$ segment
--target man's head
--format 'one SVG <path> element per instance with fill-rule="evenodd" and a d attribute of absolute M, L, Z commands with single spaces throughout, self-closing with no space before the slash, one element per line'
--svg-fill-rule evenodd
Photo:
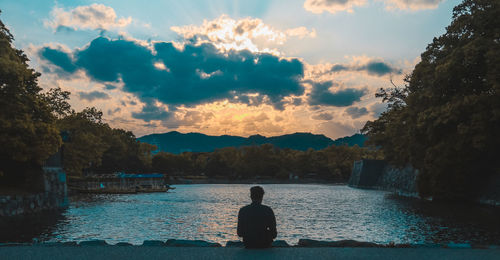
<path fill-rule="evenodd" d="M 264 189 L 262 187 L 258 186 L 255 186 L 250 188 L 250 196 L 252 200 L 252 202 L 262 202 L 263 197 L 264 193 Z"/>

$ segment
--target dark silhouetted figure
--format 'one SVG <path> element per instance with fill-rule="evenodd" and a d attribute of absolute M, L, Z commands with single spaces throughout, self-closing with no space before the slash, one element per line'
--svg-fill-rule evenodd
<path fill-rule="evenodd" d="M 264 191 L 262 187 L 259 186 L 255 186 L 250 189 L 252 202 L 251 204 L 241 208 L 238 215 L 238 221 L 237 232 L 238 236 L 243 237 L 243 241 L 246 248 L 267 248 L 271 247 L 273 240 L 277 236 L 275 216 L 273 210 L 269 207 L 261 204 L 263 199 Z"/>

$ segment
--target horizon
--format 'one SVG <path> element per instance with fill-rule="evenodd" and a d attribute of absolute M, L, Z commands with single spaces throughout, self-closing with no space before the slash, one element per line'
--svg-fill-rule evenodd
<path fill-rule="evenodd" d="M 141 2 L 101 1 L 45 1 L 33 2 L 1 0 L 1 18 L 14 36 L 16 48 L 24 50 L 30 60 L 30 66 L 42 74 L 38 82 L 44 90 L 56 87 L 72 92 L 70 105 L 78 111 L 86 107 L 96 107 L 104 113 L 103 119 L 112 127 L 126 129 L 139 136 L 168 131 L 195 132 L 211 135 L 249 136 L 253 135 L 276 136 L 298 132 L 321 134 L 333 139 L 355 134 L 369 121 L 376 119 L 387 107 L 374 93 L 380 88 L 392 87 L 391 80 L 398 86 L 404 85 L 404 77 L 412 71 L 420 56 L 432 39 L 442 34 L 451 20 L 451 9 L 460 2 L 454 0 L 410 1 L 393 0 L 347 1 L 325 1 L 297 0 L 284 3 L 279 1 L 259 1 L 245 2 L 225 0 L 217 2 L 169 1 L 144 6 Z"/>
<path fill-rule="evenodd" d="M 167 134 L 172 132 L 176 132 L 182 134 L 202 134 L 208 136 L 216 137 L 225 136 L 239 137 L 248 138 L 252 136 L 262 136 L 266 138 L 278 137 L 288 135 L 300 134 L 304 134 L 321 135 L 334 141 L 338 139 L 340 139 L 353 136 L 357 134 L 362 134 L 360 133 L 355 133 L 351 135 L 342 136 L 334 139 L 327 136 L 323 134 L 317 134 L 309 132 L 304 132 L 284 133 L 284 134 L 268 136 L 259 134 L 255 134 L 246 136 L 238 135 L 228 135 L 230 134 L 214 135 L 206 134 L 198 132 L 180 132 L 176 130 L 160 133 L 152 133 L 136 137 L 136 139 L 139 139 L 146 136 L 151 135 L 158 135 Z"/>

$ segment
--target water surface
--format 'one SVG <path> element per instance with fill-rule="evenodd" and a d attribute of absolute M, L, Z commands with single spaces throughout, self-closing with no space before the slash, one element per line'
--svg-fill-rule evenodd
<path fill-rule="evenodd" d="M 273 208 L 277 219 L 278 238 L 294 245 L 301 238 L 324 240 L 350 239 L 380 243 L 449 243 L 500 244 L 500 209 L 486 206 L 451 204 L 438 204 L 398 197 L 382 191 L 353 189 L 346 186 L 302 184 L 263 185 L 266 192 L 263 203 Z M 199 184 L 201 185 L 176 185 L 174 191 L 166 193 L 119 195 L 91 195 L 72 197 L 69 208 L 59 216 L 52 219 L 45 229 L 38 227 L 34 233 L 24 235 L 23 239 L 27 240 L 33 238 L 43 241 L 80 241 L 94 239 L 102 239 L 110 243 L 125 242 L 140 244 L 145 240 L 190 239 L 198 239 L 222 243 L 231 240 L 238 240 L 236 233 L 237 216 L 239 208 L 250 202 L 249 189 L 252 185 Z M 23 231 L 17 229 L 12 231 L 18 237 Z M 29 230 L 30 220 L 23 223 Z"/>

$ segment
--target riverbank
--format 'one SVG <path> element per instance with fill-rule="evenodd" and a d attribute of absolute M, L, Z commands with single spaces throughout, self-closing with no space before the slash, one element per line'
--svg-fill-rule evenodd
<path fill-rule="evenodd" d="M 433 248 L 300 248 L 296 247 L 290 248 L 277 248 L 258 250 L 249 250 L 241 248 L 229 248 L 223 247 L 215 248 L 193 247 L 171 247 L 149 246 L 24 246 L 0 247 L 0 253 L 3 259 L 119 259 L 234 259 L 497 259 L 500 254 L 500 249 L 455 249 Z"/>

